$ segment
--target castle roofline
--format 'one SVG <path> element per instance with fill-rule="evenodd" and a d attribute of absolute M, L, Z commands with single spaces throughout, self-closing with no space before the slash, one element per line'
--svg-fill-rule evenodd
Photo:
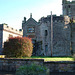
<path fill-rule="evenodd" d="M 30 18 L 24 23 L 27 25 L 38 25 L 38 22 L 34 19 L 32 17 L 32 13 L 30 13 Z"/>
<path fill-rule="evenodd" d="M 32 13 L 30 13 L 30 17 L 26 22 L 26 16 L 22 22 L 23 24 L 32 26 L 33 25 L 39 25 L 39 24 L 36 20 L 32 18 Z"/>
<path fill-rule="evenodd" d="M 22 36 L 23 34 L 23 30 L 21 29 L 18 30 L 11 27 L 4 23 L 2 24 L 0 24 L 0 30 L 8 31 L 9 32 L 20 35 Z"/>
<path fill-rule="evenodd" d="M 53 17 L 53 22 L 63 22 L 64 20 L 64 16 L 62 15 L 58 16 L 56 15 L 52 15 Z M 51 15 L 46 16 L 48 17 L 43 17 L 38 21 L 41 22 L 39 21 L 46 22 L 48 21 L 51 22 Z"/>
<path fill-rule="evenodd" d="M 71 0 L 66 0 L 65 3 L 62 4 L 75 4 L 75 0 L 69 1 Z"/>

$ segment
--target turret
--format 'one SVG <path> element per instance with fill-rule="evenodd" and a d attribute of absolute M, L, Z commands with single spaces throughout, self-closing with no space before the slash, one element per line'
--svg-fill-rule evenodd
<path fill-rule="evenodd" d="M 26 22 L 26 17 L 24 17 L 24 20 L 22 22 L 22 29 L 23 29 Z"/>

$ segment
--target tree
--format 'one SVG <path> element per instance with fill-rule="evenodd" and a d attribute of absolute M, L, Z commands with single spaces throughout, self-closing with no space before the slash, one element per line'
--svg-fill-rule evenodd
<path fill-rule="evenodd" d="M 4 43 L 4 47 L 3 54 L 4 54 L 8 57 L 30 57 L 32 55 L 33 49 L 33 45 L 31 39 L 27 37 L 10 37 L 9 40 Z"/>

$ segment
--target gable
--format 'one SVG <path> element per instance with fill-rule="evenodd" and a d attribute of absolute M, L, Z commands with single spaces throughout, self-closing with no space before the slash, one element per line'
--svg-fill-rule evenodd
<path fill-rule="evenodd" d="M 30 18 L 26 21 L 26 25 L 28 25 L 33 26 L 34 24 L 34 26 L 39 24 L 38 23 L 38 22 L 33 19 L 34 18 Z"/>

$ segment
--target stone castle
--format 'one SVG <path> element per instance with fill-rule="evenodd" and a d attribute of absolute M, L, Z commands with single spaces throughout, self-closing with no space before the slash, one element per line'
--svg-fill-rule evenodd
<path fill-rule="evenodd" d="M 75 51 L 75 23 L 69 23 L 75 21 L 75 0 L 72 0 L 72 2 L 66 0 L 62 0 L 63 15 L 60 16 L 52 15 L 53 19 L 53 32 L 51 30 L 51 15 L 49 15 L 46 17 L 41 17 L 39 21 L 38 22 L 34 19 L 32 18 L 32 14 L 30 14 L 30 17 L 27 21 L 25 16 L 24 19 L 22 22 L 22 29 L 19 30 L 19 31 L 8 26 L 9 25 L 4 24 L 0 24 L 0 36 L 1 34 L 0 39 L 0 54 L 3 48 L 4 44 L 4 43 L 7 39 L 8 40 L 9 37 L 13 37 L 18 36 L 23 37 L 21 36 L 25 37 L 24 36 L 32 38 L 32 41 L 34 45 L 33 54 L 33 55 L 40 56 L 69 56 L 73 53 L 74 55 Z M 53 33 L 53 36 L 52 41 L 51 38 L 51 33 Z"/>
<path fill-rule="evenodd" d="M 73 52 L 74 54 L 75 50 L 72 51 L 71 49 L 71 44 L 74 48 L 73 49 L 75 49 L 75 44 L 72 45 L 71 43 L 71 39 L 73 39 L 74 39 L 74 36 L 73 37 L 73 38 L 71 36 L 72 33 L 73 33 L 73 36 L 75 33 L 74 33 L 72 32 L 71 34 L 71 30 L 70 19 L 75 20 L 75 9 L 74 11 L 75 7 L 75 2 L 74 0 L 71 2 L 66 0 L 62 0 L 63 15 L 59 16 L 53 15 L 53 38 L 52 43 L 51 42 L 51 32 L 52 34 L 51 29 L 51 15 L 46 16 L 48 17 L 43 17 L 38 21 L 40 22 L 35 21 L 32 17 L 32 14 L 30 14 L 30 17 L 27 21 L 25 16 L 24 19 L 22 23 L 23 35 L 23 36 L 27 36 L 33 39 L 32 40 L 32 41 L 34 45 L 33 55 L 40 56 L 70 56 L 71 54 L 71 52 Z M 52 47 L 52 51 L 51 48 L 51 44 L 54 44 L 53 45 Z"/>

